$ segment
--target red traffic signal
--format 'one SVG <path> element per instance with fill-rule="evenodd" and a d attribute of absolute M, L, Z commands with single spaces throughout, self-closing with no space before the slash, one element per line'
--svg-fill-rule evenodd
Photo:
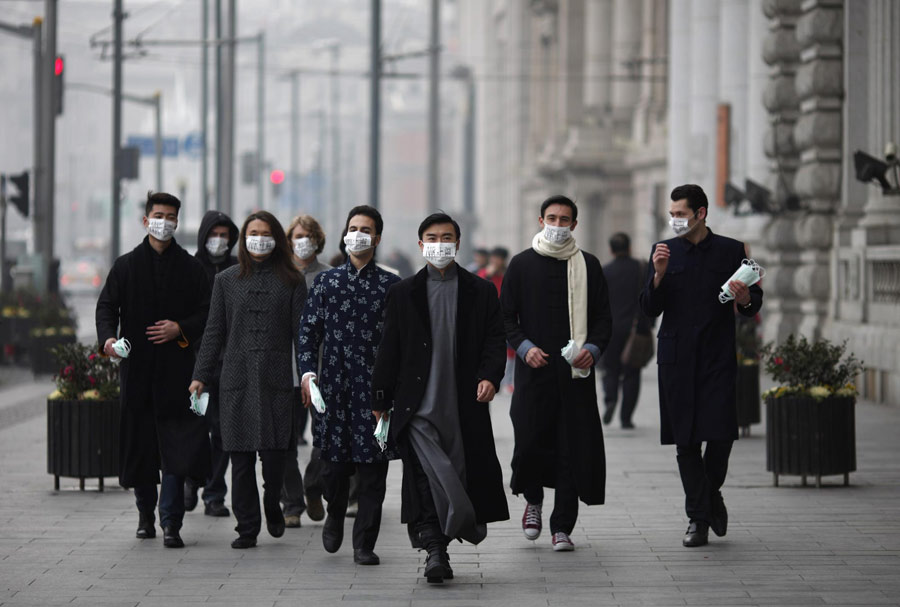
<path fill-rule="evenodd" d="M 54 63 L 54 80 L 53 85 L 54 93 L 53 97 L 55 104 L 55 109 L 56 115 L 61 115 L 63 112 L 64 88 L 64 67 L 65 65 L 63 56 L 57 56 Z"/>
<path fill-rule="evenodd" d="M 61 56 L 57 56 L 55 60 L 54 69 L 54 74 L 57 76 L 62 76 L 64 69 L 64 61 Z"/>
<path fill-rule="evenodd" d="M 275 170 L 271 171 L 270 176 L 270 180 L 272 184 L 278 185 L 283 183 L 285 179 L 285 174 L 283 170 Z"/>

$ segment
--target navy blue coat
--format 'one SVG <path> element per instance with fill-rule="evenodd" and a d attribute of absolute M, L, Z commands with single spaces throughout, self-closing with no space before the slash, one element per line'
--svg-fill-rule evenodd
<path fill-rule="evenodd" d="M 671 251 L 667 270 L 659 286 L 653 289 L 655 272 L 651 259 L 657 245 L 652 248 L 647 280 L 640 299 L 642 309 L 647 316 L 663 316 L 658 334 L 657 360 L 662 444 L 684 445 L 712 440 L 734 440 L 738 438 L 735 403 L 736 359 L 734 302 L 723 304 L 717 299 L 720 288 L 731 276 L 745 257 L 744 243 L 714 234 L 710 231 L 706 238 L 696 246 L 684 237 L 663 241 Z M 737 306 L 742 315 L 753 317 L 761 308 L 763 292 L 757 284 L 750 288 L 751 304 L 747 309 Z"/>

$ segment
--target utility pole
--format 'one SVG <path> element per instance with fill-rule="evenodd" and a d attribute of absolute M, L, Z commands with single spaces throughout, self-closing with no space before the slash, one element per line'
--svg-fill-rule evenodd
<path fill-rule="evenodd" d="M 223 119 L 224 95 L 225 88 L 223 74 L 223 50 L 221 42 L 224 33 L 222 19 L 222 0 L 215 0 L 215 33 L 217 43 L 215 47 L 215 62 L 216 66 L 215 75 L 216 122 L 216 133 L 215 198 L 215 209 L 222 210 L 222 187 L 224 176 L 222 149 L 224 123 Z"/>
<path fill-rule="evenodd" d="M 264 147 L 265 80 L 265 37 L 263 31 L 260 31 L 257 37 L 258 50 L 257 113 L 257 173 L 256 177 L 257 191 L 257 209 L 264 209 L 264 183 L 263 174 L 265 166 Z"/>
<path fill-rule="evenodd" d="M 6 175 L 0 175 L 0 290 L 5 296 L 10 290 L 7 268 L 7 233 L 6 226 L 7 210 L 6 187 Z"/>
<path fill-rule="evenodd" d="M 202 7 L 201 22 L 201 36 L 203 43 L 201 47 L 201 102 L 200 113 L 202 145 L 200 191 L 202 208 L 204 213 L 209 210 L 208 173 L 208 95 L 208 67 L 209 55 L 208 51 L 209 19 L 209 0 L 201 0 Z"/>
<path fill-rule="evenodd" d="M 44 98 L 42 102 L 43 122 L 41 133 L 43 142 L 42 151 L 44 158 L 43 184 L 41 188 L 44 217 L 41 256 L 41 270 L 37 285 L 40 292 L 45 292 L 50 284 L 50 275 L 54 254 L 55 168 L 55 132 L 57 88 L 60 84 L 56 81 L 55 72 L 57 29 L 57 18 L 58 0 L 45 0 L 45 25 L 43 69 L 43 88 Z M 55 284 L 51 290 L 56 291 Z"/>
<path fill-rule="evenodd" d="M 428 118 L 428 155 L 427 176 L 428 188 L 427 197 L 429 213 L 435 213 L 439 205 L 439 171 L 440 119 L 439 115 L 440 55 L 440 0 L 431 0 L 431 23 L 429 57 L 429 95 Z"/>
<path fill-rule="evenodd" d="M 331 143 L 332 158 L 330 195 L 331 201 L 333 226 L 339 226 L 341 219 L 341 160 L 340 137 L 340 95 L 338 73 L 340 50 L 340 42 L 334 41 L 330 46 L 332 66 L 330 76 L 332 142 Z"/>
<path fill-rule="evenodd" d="M 217 118 L 219 125 L 219 138 L 217 142 L 217 186 L 218 208 L 228 215 L 233 215 L 233 170 L 235 86 L 236 24 L 237 17 L 236 8 L 236 0 L 227 0 L 227 42 L 221 43 L 224 47 L 224 56 L 219 63 L 219 80 L 220 88 L 218 93 L 221 100 L 221 110 Z M 221 41 L 222 37 L 217 31 L 217 40 Z M 221 26 L 221 20 L 217 25 Z M 221 0 L 217 0 L 217 5 Z"/>
<path fill-rule="evenodd" d="M 114 0 L 114 10 L 113 15 L 114 25 L 113 88 L 112 158 L 113 165 L 112 176 L 111 200 L 112 210 L 111 266 L 120 255 L 120 240 L 121 234 L 120 215 L 121 183 L 120 176 L 122 102 L 122 24 L 125 17 L 123 10 L 123 0 Z"/>
<path fill-rule="evenodd" d="M 163 192 L 163 178 L 162 171 L 163 147 L 161 113 L 161 91 L 156 91 L 153 96 L 154 107 L 155 111 L 155 146 L 156 180 L 156 192 Z"/>
<path fill-rule="evenodd" d="M 291 81 L 291 103 L 290 126 L 291 132 L 290 151 L 291 173 L 291 200 L 293 207 L 292 212 L 299 211 L 298 196 L 301 181 L 300 170 L 300 89 L 299 85 L 300 73 L 296 71 L 289 74 Z"/>
<path fill-rule="evenodd" d="M 44 196 L 42 181 L 44 174 L 44 163 L 42 127 L 44 118 L 44 113 L 42 104 L 46 103 L 43 93 L 43 79 L 42 18 L 35 18 L 32 26 L 34 47 L 33 102 L 33 161 L 34 165 L 33 170 L 34 181 L 33 186 L 34 193 L 33 200 L 34 207 L 33 222 L 33 235 L 34 251 L 39 253 L 43 250 L 42 243 L 43 236 L 41 223 L 45 221 L 42 203 Z"/>
<path fill-rule="evenodd" d="M 369 162 L 369 204 L 376 209 L 379 207 L 380 137 L 380 104 L 381 58 L 381 0 L 371 0 L 371 23 L 370 58 L 371 66 L 370 95 L 370 139 Z"/>

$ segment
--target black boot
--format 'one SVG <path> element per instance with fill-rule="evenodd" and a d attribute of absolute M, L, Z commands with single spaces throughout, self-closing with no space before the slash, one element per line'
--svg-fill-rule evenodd
<path fill-rule="evenodd" d="M 152 510 L 148 512 L 139 512 L 139 522 L 136 534 L 137 539 L 150 539 L 156 537 L 155 526 L 155 515 Z"/>
<path fill-rule="evenodd" d="M 435 529 L 426 529 L 419 532 L 420 545 L 427 550 L 428 554 L 425 564 L 424 577 L 426 577 L 428 583 L 432 583 L 436 584 L 443 583 L 443 579 L 453 579 L 453 573 L 449 563 L 449 557 L 447 551 L 448 539 L 439 531 Z"/>

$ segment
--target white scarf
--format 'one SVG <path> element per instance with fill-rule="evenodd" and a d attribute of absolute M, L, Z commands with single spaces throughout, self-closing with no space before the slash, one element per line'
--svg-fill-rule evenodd
<path fill-rule="evenodd" d="M 577 352 L 583 348 L 587 335 L 587 310 L 588 306 L 586 261 L 577 246 L 574 236 L 563 243 L 552 243 L 543 238 L 543 231 L 533 237 L 532 247 L 537 253 L 543 256 L 567 261 L 568 306 L 570 330 L 570 339 L 574 340 Z M 573 378 L 581 377 L 573 366 L 572 373 Z"/>

